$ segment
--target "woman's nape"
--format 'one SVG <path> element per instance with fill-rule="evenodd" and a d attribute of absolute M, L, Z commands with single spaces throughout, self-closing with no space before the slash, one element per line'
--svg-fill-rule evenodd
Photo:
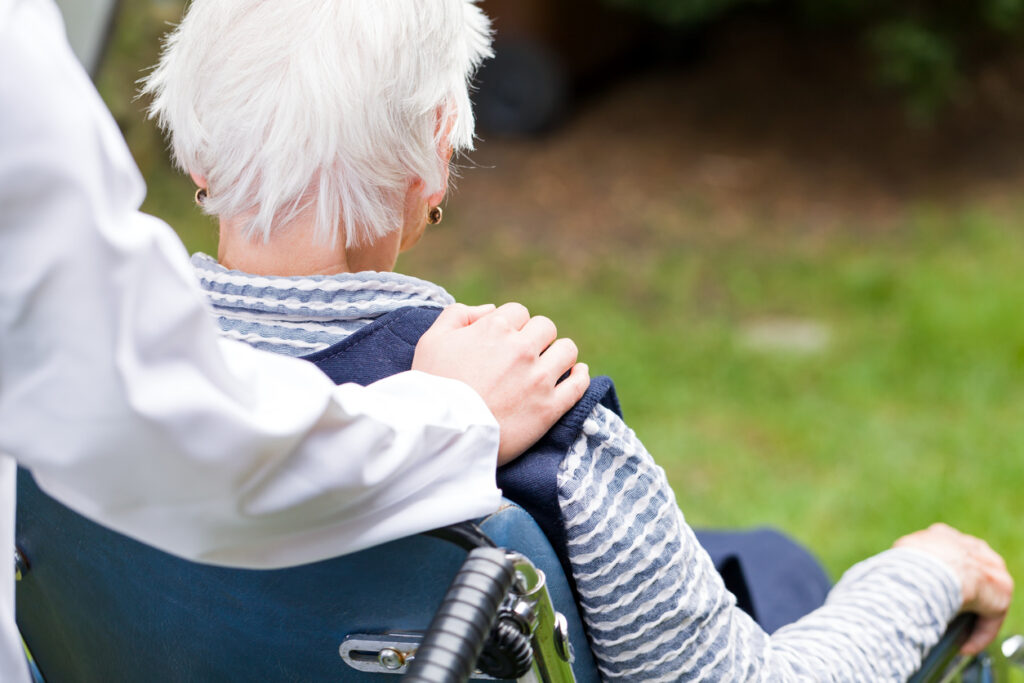
<path fill-rule="evenodd" d="M 334 239 L 329 242 L 320 238 L 316 222 L 317 206 L 311 204 L 264 236 L 253 235 L 245 228 L 251 222 L 251 215 L 220 217 L 217 261 L 227 268 L 259 275 L 282 276 L 325 275 L 353 272 L 393 270 L 399 254 L 416 245 L 426 229 L 430 210 L 440 205 L 445 195 L 444 187 L 424 198 L 424 182 L 413 178 L 405 192 L 400 226 L 380 235 L 353 242 L 347 239 L 344 225 L 339 225 Z M 207 189 L 206 179 L 196 174 L 191 175 L 199 188 Z"/>

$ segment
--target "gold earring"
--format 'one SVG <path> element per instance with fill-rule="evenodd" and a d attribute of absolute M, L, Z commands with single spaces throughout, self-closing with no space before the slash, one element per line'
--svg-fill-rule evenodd
<path fill-rule="evenodd" d="M 195 201 L 197 205 L 202 206 L 204 203 L 208 195 L 207 189 L 201 187 L 196 190 L 195 195 Z"/>
<path fill-rule="evenodd" d="M 443 212 L 440 206 L 436 206 L 429 209 L 427 215 L 427 222 L 430 224 L 435 225 L 441 222 L 443 217 Z"/>

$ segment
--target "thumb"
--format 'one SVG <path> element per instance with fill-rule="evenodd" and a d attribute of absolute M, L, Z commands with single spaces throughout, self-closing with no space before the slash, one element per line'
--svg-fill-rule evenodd
<path fill-rule="evenodd" d="M 469 326 L 484 316 L 495 310 L 494 304 L 486 304 L 473 307 L 457 303 L 445 308 L 431 327 L 432 330 L 453 330 Z"/>

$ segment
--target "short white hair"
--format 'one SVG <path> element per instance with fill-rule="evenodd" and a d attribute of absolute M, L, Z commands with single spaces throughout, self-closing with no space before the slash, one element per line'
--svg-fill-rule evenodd
<path fill-rule="evenodd" d="M 225 217 L 252 215 L 246 226 L 247 235 L 268 237 L 274 225 L 284 223 L 313 202 L 316 206 L 316 238 L 334 243 L 340 222 L 344 224 L 347 245 L 373 242 L 402 224 L 406 188 L 418 177 L 424 184 L 424 197 L 444 188 L 448 145 L 457 152 L 472 149 L 474 124 L 467 84 L 480 63 L 492 54 L 490 22 L 473 0 L 192 0 L 183 20 L 166 38 L 159 64 L 143 81 L 143 92 L 153 97 L 149 112 L 170 135 L 173 158 L 181 170 L 205 177 L 210 189 L 203 206 L 208 213 Z"/>

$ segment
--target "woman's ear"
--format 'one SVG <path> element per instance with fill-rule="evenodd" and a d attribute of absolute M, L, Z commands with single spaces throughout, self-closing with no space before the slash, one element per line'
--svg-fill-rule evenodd
<path fill-rule="evenodd" d="M 449 179 L 451 161 L 454 151 L 451 141 L 451 134 L 454 124 L 454 118 L 446 115 L 443 107 L 438 107 L 436 114 L 435 139 L 437 140 L 437 152 L 439 161 L 442 165 L 441 172 L 442 183 L 438 190 L 427 196 L 428 208 L 440 205 L 444 198 Z"/>
<path fill-rule="evenodd" d="M 199 188 L 208 189 L 208 184 L 206 178 L 202 175 L 194 172 L 190 172 L 190 176 L 193 181 Z"/>
<path fill-rule="evenodd" d="M 445 196 L 448 178 L 447 175 L 447 171 L 445 171 L 444 182 L 441 189 L 427 196 L 427 205 L 428 210 L 441 204 Z"/>

